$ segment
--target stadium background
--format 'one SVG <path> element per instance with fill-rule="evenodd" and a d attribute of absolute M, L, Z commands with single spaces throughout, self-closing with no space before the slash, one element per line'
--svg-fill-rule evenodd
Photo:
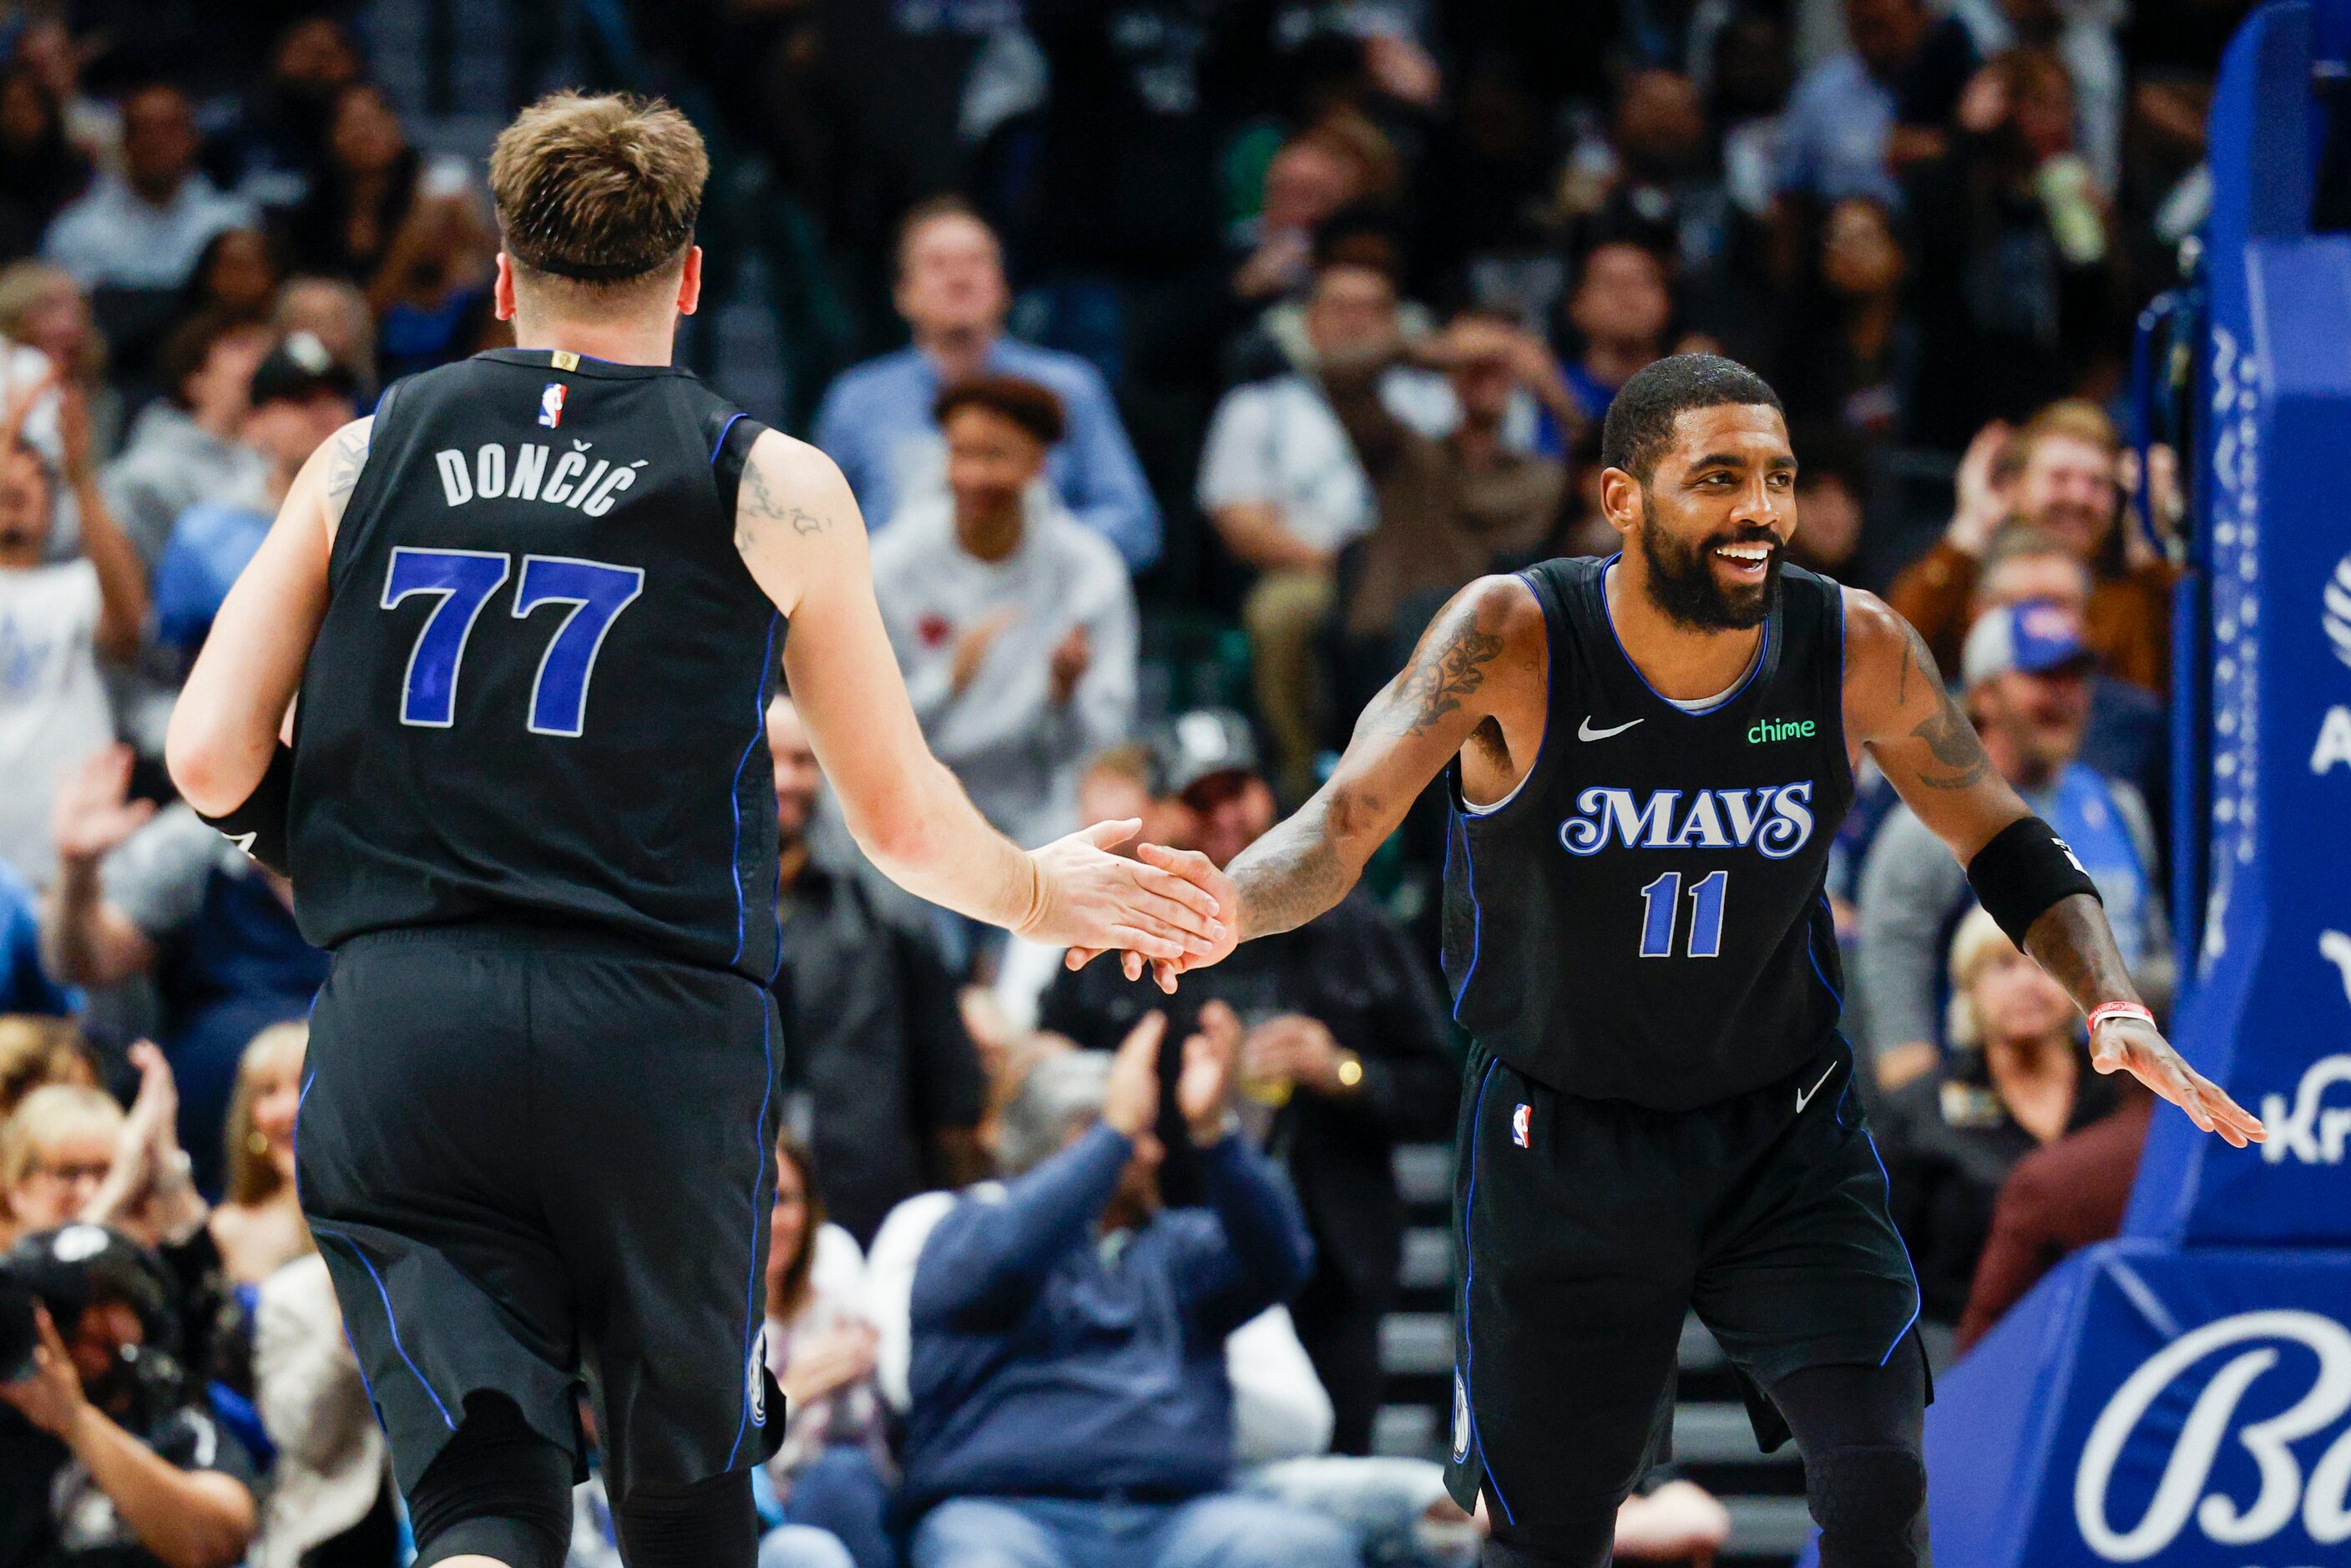
<path fill-rule="evenodd" d="M 1040 380 L 1109 395 L 1110 444 L 1067 446 L 1046 482 L 1134 569 L 1132 690 L 1085 738 L 1089 756 L 1204 706 L 1241 711 L 1277 788 L 1293 795 L 1408 630 L 1409 606 L 1355 620 L 1365 560 L 1460 546 L 1463 497 L 1360 446 L 1374 427 L 1448 452 L 1473 362 L 1508 370 L 1501 447 L 1548 470 L 1532 536 L 1543 549 L 1592 548 L 1589 426 L 1630 367 L 1677 346 L 1712 346 L 1761 368 L 1787 396 L 1817 516 L 1857 525 L 1816 559 L 1849 580 L 1944 611 L 1946 670 L 1981 604 L 1935 591 L 1938 562 L 1980 558 L 2017 506 L 1999 434 L 2069 398 L 2111 420 L 2125 483 L 2086 546 L 2097 713 L 2136 715 L 2131 782 L 2148 801 L 2190 1056 L 2293 1134 L 2266 1157 L 2205 1147 L 2160 1119 L 2120 1249 L 2078 1255 L 1946 1379 L 1933 1435 L 1946 1562 L 2322 1562 L 2344 1542 L 2351 1341 L 2341 1341 L 2344 1124 L 2327 1110 L 2351 988 L 2342 783 L 2351 766 L 2351 547 L 2319 477 L 2346 388 L 2342 171 L 2332 114 L 2351 25 L 2340 5 L 2268 6 L 2215 98 L 2223 46 L 2252 8 L 2228 0 L 1851 0 L 1332 1 L 793 0 L 724 5 L 390 0 L 338 13 L 349 52 L 283 6 L 19 8 L 0 86 L 1 251 L 62 263 L 110 357 L 0 288 L 18 343 L 62 349 L 119 465 L 143 403 L 178 391 L 166 345 L 190 319 L 225 314 L 315 330 L 367 402 L 381 380 L 496 340 L 479 299 L 491 236 L 478 174 L 490 140 L 517 105 L 557 85 L 660 93 L 688 110 L 712 143 L 705 308 L 681 331 L 680 358 L 761 417 L 822 442 L 824 398 L 844 371 L 901 348 L 901 219 L 946 192 L 1001 237 L 1009 336 L 1069 357 Z M 262 285 L 221 264 L 193 285 L 102 222 L 59 238 L 58 214 L 107 179 L 138 91 L 161 79 L 183 88 L 227 228 L 257 228 Z M 1377 1452 L 1437 1457 L 1450 1420 L 1446 1150 L 1415 1134 L 1394 1151 L 1406 1227 L 1378 1340 Z M 1680 1473 L 1729 1502 L 1726 1562 L 1785 1562 L 1807 1533 L 1793 1457 L 1758 1454 L 1719 1354 L 1690 1326 L 1675 1435 Z M 152 742 L 206 597 L 162 567 L 223 570 L 176 515 L 144 560 L 155 609 L 110 712 L 141 759 L 131 789 L 162 798 Z M 1278 571 L 1219 509 L 1309 505 L 1309 484 L 1354 471 L 1306 632 L 1272 624 L 1259 590 Z M 2093 1527 L 2077 1462 L 2120 1386 L 2166 1344 L 2253 1311 L 2309 1310 L 2219 1337 L 2116 1433 Z M 123 1048 L 172 1002 L 120 995 L 168 974 L 155 970 L 9 1006 L 78 1012 L 105 1078 L 132 1097 Z M 1408 830 L 1374 868 L 1378 901 L 1431 959 L 1435 833 Z M 1844 883 L 1865 1051 L 1910 1043 L 1871 1026 L 1864 866 L 1881 810 L 1853 834 Z M 57 957 L 53 844 L 17 854 L 26 942 Z M 1385 280 L 1368 323 L 1318 339 L 1313 301 L 1335 275 Z M 287 311 L 277 292 L 296 276 L 350 279 L 371 319 Z M 1275 450 L 1246 484 L 1210 481 L 1226 410 Z M 1952 1183 L 1945 1129 L 1888 1143 L 1896 1183 Z M 24 399 L 25 434 L 67 476 L 53 390 Z M 914 915 L 947 966 L 991 972 L 985 943 Z M 279 973 L 215 1026 L 249 1034 L 300 977 Z M 79 759 L 27 747 L 0 770 L 29 789 Z M 2292 1409 L 2278 1463 L 2257 1466 L 2252 1425 Z M 2182 1460 L 2191 1405 L 2217 1424 L 2202 1473 Z M 1247 392 L 1279 385 L 1338 408 L 1334 422 Z M 1283 441 L 1322 444 L 1327 473 L 1283 469 Z M 1948 1008 L 1939 951 L 1914 1010 Z M 1389 421 L 1346 393 L 1390 380 Z M 921 426 L 926 399 L 902 393 L 882 412 Z M 1980 1089 L 1956 1045 L 1932 1071 Z M 67 498 L 48 555 L 78 555 Z M 207 903 L 181 942 L 234 915 Z M 2194 1403 L 2241 1374 L 2237 1405 Z M 1269 652 L 1303 674 L 1268 689 Z M 983 1039 L 988 1068 L 1023 1056 Z"/>

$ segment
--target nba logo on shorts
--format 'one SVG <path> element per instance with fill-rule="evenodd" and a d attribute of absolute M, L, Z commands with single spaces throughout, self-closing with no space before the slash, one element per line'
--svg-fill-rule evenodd
<path fill-rule="evenodd" d="M 1521 1103 L 1515 1106 L 1511 1120 L 1511 1137 L 1513 1144 L 1521 1148 L 1531 1148 L 1531 1105 Z"/>
<path fill-rule="evenodd" d="M 1451 1458 L 1456 1464 L 1466 1461 L 1470 1445 L 1471 1434 L 1470 1412 L 1465 1382 L 1458 1369 L 1454 1375 L 1453 1392 L 1453 1437 Z"/>
<path fill-rule="evenodd" d="M 764 1427 L 767 1419 L 766 1398 L 767 1385 L 766 1369 L 764 1364 L 767 1331 L 764 1323 L 753 1338 L 747 1368 L 747 1393 L 751 1425 Z"/>
<path fill-rule="evenodd" d="M 539 425 L 549 428 L 559 427 L 567 393 L 567 387 L 561 382 L 549 382 L 543 388 L 538 422 Z"/>

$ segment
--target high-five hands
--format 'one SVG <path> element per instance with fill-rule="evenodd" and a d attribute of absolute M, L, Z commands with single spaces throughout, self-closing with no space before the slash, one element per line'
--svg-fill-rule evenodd
<path fill-rule="evenodd" d="M 2132 1016 L 2105 1017 L 2094 1030 L 2091 1041 L 2092 1063 L 2100 1073 L 2128 1072 L 2154 1092 L 2179 1107 L 2201 1131 L 2217 1134 L 2235 1148 L 2266 1141 L 2266 1131 L 2260 1120 L 2240 1106 L 2221 1089 L 2191 1068 L 2154 1026 Z"/>
<path fill-rule="evenodd" d="M 1029 852 L 1037 873 L 1037 897 L 1029 917 L 1014 929 L 1018 935 L 1043 945 L 1064 945 L 1089 956 L 1105 950 L 1122 950 L 1130 977 L 1139 977 L 1145 962 L 1153 964 L 1163 989 L 1171 993 L 1183 968 L 1215 961 L 1232 950 L 1238 898 L 1218 894 L 1217 883 L 1232 886 L 1204 856 L 1144 845 L 1133 860 L 1110 852 L 1141 830 L 1139 819 L 1099 822 Z"/>
<path fill-rule="evenodd" d="M 1228 958 L 1239 942 L 1239 890 L 1235 881 L 1202 853 L 1143 843 L 1136 852 L 1143 863 L 1181 879 L 1188 885 L 1213 898 L 1221 913 L 1217 930 L 1206 946 L 1176 955 L 1150 954 L 1132 946 L 1121 954 L 1123 971 L 1130 980 L 1141 978 L 1146 964 L 1163 992 L 1174 994 L 1179 976 L 1195 968 L 1206 967 Z M 1118 944 L 1072 944 L 1065 956 L 1065 967 L 1075 971 Z"/>

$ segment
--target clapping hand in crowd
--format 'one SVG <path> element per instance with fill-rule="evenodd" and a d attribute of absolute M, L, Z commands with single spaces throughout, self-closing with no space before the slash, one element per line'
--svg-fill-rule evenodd
<path fill-rule="evenodd" d="M 996 642 L 1018 619 L 1018 611 L 1008 606 L 966 630 L 958 636 L 954 653 L 950 678 L 953 691 L 959 695 L 969 687 Z"/>
<path fill-rule="evenodd" d="M 1196 1145 L 1204 1147 L 1221 1139 L 1228 1130 L 1241 1035 L 1239 1021 L 1228 1004 L 1212 999 L 1201 1008 L 1197 1029 L 1185 1042 L 1176 1096 L 1177 1108 Z"/>
<path fill-rule="evenodd" d="M 141 1071 L 141 1085 L 119 1136 L 113 1166 L 82 1215 L 83 1219 L 125 1231 L 152 1246 L 182 1241 L 204 1221 L 210 1210 L 190 1180 L 190 1159 L 178 1142 L 177 1126 L 179 1104 L 175 1081 L 164 1053 L 152 1042 L 141 1040 L 131 1047 L 130 1061 Z"/>
<path fill-rule="evenodd" d="M 155 814 L 155 802 L 130 797 L 130 785 L 134 758 L 133 747 L 116 742 L 61 769 L 51 807 L 51 837 L 61 862 L 92 864 L 126 841 Z"/>
<path fill-rule="evenodd" d="M 1325 1095 L 1343 1092 L 1342 1068 L 1348 1060 L 1330 1030 L 1322 1021 L 1301 1014 L 1284 1014 L 1250 1028 L 1240 1046 L 1241 1079 L 1254 1089 L 1278 1087 L 1285 1098 L 1289 1088 L 1302 1087 Z"/>
<path fill-rule="evenodd" d="M 68 1439 L 89 1405 L 81 1377 L 46 1307 L 35 1306 L 37 1340 L 34 1351 L 34 1365 L 30 1375 L 21 1380 L 0 1385 L 0 1397 L 36 1427 L 61 1440 Z"/>
<path fill-rule="evenodd" d="M 1065 706 L 1072 699 L 1079 683 L 1092 664 L 1092 651 L 1086 627 L 1081 623 L 1073 625 L 1051 651 L 1050 662 L 1050 697 L 1056 706 Z"/>
<path fill-rule="evenodd" d="M 870 1323 L 844 1320 L 803 1339 L 794 1336 L 791 1357 L 778 1384 L 790 1407 L 798 1410 L 872 1375 L 876 1364 L 878 1333 Z"/>
<path fill-rule="evenodd" d="M 1994 421 L 1983 426 L 1970 441 L 1956 476 L 1957 504 L 1945 540 L 1963 554 L 1980 559 L 2010 512 L 2009 488 L 1995 479 L 1995 465 L 2012 432 L 2005 422 Z"/>

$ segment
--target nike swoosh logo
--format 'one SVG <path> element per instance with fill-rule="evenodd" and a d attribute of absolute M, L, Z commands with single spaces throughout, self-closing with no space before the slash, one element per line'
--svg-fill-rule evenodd
<path fill-rule="evenodd" d="M 1834 1063 L 1809 1090 L 1800 1091 L 1797 1096 L 1796 1111 L 1800 1116 L 1811 1100 L 1836 1071 L 1838 1064 Z"/>
<path fill-rule="evenodd" d="M 1579 727 L 1578 735 L 1580 739 L 1587 742 L 1606 738 L 1624 732 L 1645 720 L 1638 718 L 1604 729 L 1593 729 L 1591 719 L 1588 716 Z"/>

